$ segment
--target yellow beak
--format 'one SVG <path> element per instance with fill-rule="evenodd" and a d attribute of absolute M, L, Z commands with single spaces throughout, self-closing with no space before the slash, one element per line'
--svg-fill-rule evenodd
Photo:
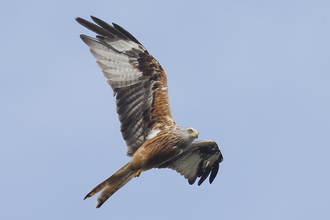
<path fill-rule="evenodd" d="M 190 135 L 195 138 L 197 139 L 199 134 L 198 132 L 193 132 L 195 133 L 191 133 Z"/>

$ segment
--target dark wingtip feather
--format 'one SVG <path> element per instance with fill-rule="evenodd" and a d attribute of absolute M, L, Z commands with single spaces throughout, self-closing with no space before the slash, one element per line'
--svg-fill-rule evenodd
<path fill-rule="evenodd" d="M 212 171 L 209 179 L 209 183 L 211 184 L 217 175 L 219 168 L 219 163 L 215 163 L 213 167 L 212 166 Z"/>
<path fill-rule="evenodd" d="M 89 192 L 84 198 L 83 200 L 84 200 L 91 197 Z"/>
<path fill-rule="evenodd" d="M 128 38 L 138 44 L 142 45 L 136 38 L 125 29 L 119 25 L 115 23 L 112 23 L 115 29 Z"/>
<path fill-rule="evenodd" d="M 105 29 L 104 29 L 101 27 L 91 22 L 79 17 L 78 16 L 75 20 L 80 24 L 90 30 L 96 33 L 101 35 L 110 37 L 114 37 L 114 35 L 110 32 Z"/>
<path fill-rule="evenodd" d="M 208 166 L 205 170 L 198 183 L 198 186 L 200 186 L 209 175 L 211 171 L 211 168 L 209 167 Z"/>
<path fill-rule="evenodd" d="M 91 18 L 96 24 L 79 17 L 75 18 L 76 21 L 83 26 L 92 31 L 102 36 L 107 36 L 111 38 L 112 38 L 116 36 L 123 39 L 130 40 L 138 44 L 142 45 L 136 38 L 125 29 L 117 24 L 116 23 L 112 23 L 112 25 L 111 25 L 100 19 L 96 17 L 91 15 Z"/>
<path fill-rule="evenodd" d="M 188 181 L 189 184 L 192 185 L 194 184 L 197 178 L 197 176 L 191 178 L 189 178 Z"/>

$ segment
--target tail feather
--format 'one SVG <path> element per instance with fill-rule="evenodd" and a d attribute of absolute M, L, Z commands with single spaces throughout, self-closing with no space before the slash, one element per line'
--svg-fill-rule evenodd
<path fill-rule="evenodd" d="M 107 179 L 105 180 L 94 188 L 86 195 L 84 199 L 91 197 L 97 193 L 101 191 L 102 191 L 100 195 L 97 200 L 97 203 L 96 208 L 97 208 L 101 207 L 104 202 L 118 190 L 127 183 L 133 178 L 136 171 L 132 170 L 129 169 L 129 163 L 125 165 Z"/>

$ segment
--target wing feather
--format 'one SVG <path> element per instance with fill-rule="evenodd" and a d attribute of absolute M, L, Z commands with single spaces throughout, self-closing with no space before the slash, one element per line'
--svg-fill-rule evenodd
<path fill-rule="evenodd" d="M 76 18 L 77 22 L 97 34 L 96 38 L 90 37 L 85 35 L 81 35 L 81 39 L 89 46 L 92 54 L 96 59 L 108 83 L 112 88 L 116 97 L 117 111 L 121 125 L 121 132 L 128 148 L 127 153 L 130 157 L 144 142 L 150 133 L 165 126 L 170 126 L 176 123 L 172 117 L 169 105 L 167 89 L 167 80 L 165 72 L 161 66 L 136 38 L 123 28 L 116 24 L 111 25 L 95 17 L 91 16 L 92 19 L 96 24 L 81 18 Z"/>
<path fill-rule="evenodd" d="M 213 140 L 202 140 L 193 142 L 188 149 L 184 151 L 180 154 L 172 159 L 160 165 L 158 168 L 168 168 L 172 169 L 176 171 L 182 175 L 188 180 L 189 184 L 193 184 L 199 176 L 200 177 L 198 185 L 201 185 L 206 178 L 210 175 L 209 182 L 212 183 L 216 176 L 218 172 L 219 168 L 219 163 L 223 161 L 223 157 L 217 145 Z"/>

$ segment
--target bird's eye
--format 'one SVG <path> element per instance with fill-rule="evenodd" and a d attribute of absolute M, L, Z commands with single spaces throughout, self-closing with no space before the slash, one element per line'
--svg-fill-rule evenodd
<path fill-rule="evenodd" d="M 188 129 L 188 133 L 190 134 L 194 132 L 193 131 L 192 129 Z"/>

